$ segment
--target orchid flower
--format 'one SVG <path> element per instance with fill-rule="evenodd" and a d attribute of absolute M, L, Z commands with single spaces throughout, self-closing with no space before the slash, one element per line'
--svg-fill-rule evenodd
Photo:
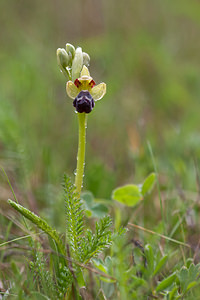
<path fill-rule="evenodd" d="M 84 112 L 87 113 L 91 112 L 94 107 L 95 103 L 95 101 L 102 99 L 106 92 L 106 85 L 105 83 L 101 83 L 97 85 L 93 79 L 90 75 L 88 68 L 84 65 L 81 72 L 80 77 L 81 78 L 76 78 L 74 82 L 70 81 L 67 82 L 66 87 L 66 91 L 68 96 L 72 99 L 74 99 L 73 104 L 77 111 L 77 112 L 82 113 Z"/>

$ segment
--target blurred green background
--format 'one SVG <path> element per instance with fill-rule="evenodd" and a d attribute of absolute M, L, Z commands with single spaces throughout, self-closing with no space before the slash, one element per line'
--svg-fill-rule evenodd
<path fill-rule="evenodd" d="M 198 0 L 150 0 L 128 0 L 124 1 L 108 0 L 60 0 L 54 1 L 0 0 L 0 64 L 1 68 L 0 91 L 0 163 L 5 169 L 19 199 L 35 211 L 40 207 L 48 208 L 55 200 L 55 195 L 59 196 L 60 184 L 64 172 L 73 176 L 76 165 L 78 131 L 77 120 L 71 100 L 67 96 L 65 90 L 65 79 L 60 72 L 56 60 L 56 48 L 65 47 L 66 41 L 80 47 L 91 56 L 90 73 L 97 83 L 103 81 L 107 83 L 107 95 L 97 103 L 94 110 L 88 117 L 86 166 L 84 185 L 84 189 L 92 191 L 95 197 L 110 199 L 112 189 L 124 183 L 139 183 L 154 169 L 152 159 L 146 142 L 150 142 L 155 158 L 162 188 L 191 190 L 196 191 L 196 171 L 200 158 L 200 4 Z M 10 197 L 11 192 L 2 173 L 0 186 L 2 203 Z"/>

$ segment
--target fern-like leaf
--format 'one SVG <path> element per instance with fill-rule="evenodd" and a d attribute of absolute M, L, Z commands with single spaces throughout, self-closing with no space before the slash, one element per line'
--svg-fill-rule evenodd
<path fill-rule="evenodd" d="M 108 216 L 103 217 L 105 218 L 100 219 L 100 221 L 96 223 L 96 229 L 94 234 L 89 230 L 86 231 L 86 234 L 83 240 L 82 248 L 84 249 L 84 253 L 82 258 L 82 262 L 86 264 L 93 258 L 95 257 L 106 248 L 110 246 L 112 243 L 112 233 L 110 229 L 112 222 L 110 217 Z"/>
<path fill-rule="evenodd" d="M 36 284 L 40 291 L 46 295 L 46 296 L 54 298 L 58 298 L 58 291 L 52 276 L 50 272 L 49 273 L 48 268 L 44 255 L 41 250 L 41 246 L 37 241 L 35 244 L 36 248 L 34 249 L 33 254 L 34 261 L 30 262 L 30 266 L 31 270 L 32 271 L 35 278 Z"/>
<path fill-rule="evenodd" d="M 57 279 L 57 287 L 59 291 L 59 299 L 65 299 L 64 297 L 65 295 L 70 293 L 71 287 L 73 281 L 73 277 L 71 272 L 70 271 L 68 267 L 60 265 L 59 272 L 59 274 L 56 279 Z"/>
<path fill-rule="evenodd" d="M 83 231 L 83 212 L 81 200 L 77 197 L 77 195 L 75 191 L 75 187 L 72 183 L 70 179 L 70 178 L 65 175 L 64 176 L 64 181 L 63 185 L 65 198 L 66 220 L 67 241 L 70 247 L 70 251 L 72 256 L 75 260 L 79 261 L 81 260 L 82 252 L 81 246 Z"/>

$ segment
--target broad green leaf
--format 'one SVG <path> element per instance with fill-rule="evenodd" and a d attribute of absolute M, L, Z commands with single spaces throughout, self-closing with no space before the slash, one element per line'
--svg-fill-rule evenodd
<path fill-rule="evenodd" d="M 155 173 L 151 173 L 145 180 L 143 184 L 142 185 L 142 192 L 141 190 L 143 197 L 146 194 L 150 192 L 153 187 L 153 186 L 155 183 L 156 179 L 156 175 Z"/>
<path fill-rule="evenodd" d="M 91 209 L 93 216 L 100 217 L 101 217 L 105 216 L 108 212 L 108 208 L 104 205 L 100 203 L 99 204 L 95 204 L 94 207 L 93 205 Z"/>
<path fill-rule="evenodd" d="M 108 268 L 104 265 L 102 260 L 98 259 L 93 259 L 93 263 L 96 268 L 103 273 L 108 274 Z M 117 280 L 114 280 L 114 279 L 102 276 L 100 276 L 100 280 L 108 283 L 113 283 Z"/>
<path fill-rule="evenodd" d="M 101 288 L 104 294 L 104 298 L 105 296 L 104 300 L 116 299 L 116 298 L 115 296 L 116 296 L 115 292 L 116 294 L 116 285 L 114 283 L 106 282 L 105 280 L 101 282 Z M 114 293 L 115 295 L 114 297 Z M 96 299 L 98 299 L 97 297 Z"/>
<path fill-rule="evenodd" d="M 177 275 L 179 279 L 182 292 L 185 292 L 187 287 L 189 283 L 190 282 L 188 269 L 184 266 L 185 267 L 182 267 L 180 271 Z"/>
<path fill-rule="evenodd" d="M 108 255 L 105 259 L 105 265 L 109 268 L 110 267 L 111 269 L 112 265 L 112 258 L 109 256 Z"/>
<path fill-rule="evenodd" d="M 84 201 L 84 204 L 86 209 L 86 213 L 88 217 L 92 217 L 91 216 L 100 218 L 101 217 L 106 216 L 104 215 L 108 213 L 108 207 L 102 203 L 97 203 L 97 201 L 95 201 L 93 194 L 90 192 L 86 192 L 82 194 L 81 197 Z"/>
<path fill-rule="evenodd" d="M 200 272 L 199 268 L 199 264 L 197 265 L 195 265 L 192 263 L 189 268 L 189 275 L 190 281 L 192 281 L 196 279 L 197 277 L 198 275 L 199 277 Z"/>
<path fill-rule="evenodd" d="M 187 287 L 186 292 L 187 292 L 192 288 L 197 285 L 197 281 L 194 281 L 190 283 Z"/>
<path fill-rule="evenodd" d="M 81 199 L 83 199 L 88 209 L 92 207 L 94 199 L 94 198 L 93 194 L 90 192 L 85 192 L 81 194 Z"/>
<path fill-rule="evenodd" d="M 93 259 L 93 262 L 94 266 L 102 272 L 107 274 L 108 272 L 108 270 L 106 266 L 102 264 L 104 263 L 99 259 Z"/>
<path fill-rule="evenodd" d="M 174 273 L 172 274 L 168 277 L 166 278 L 158 284 L 156 288 L 156 292 L 159 292 L 164 290 L 170 286 L 172 285 L 172 284 L 175 280 L 177 275 L 175 274 L 177 273 Z"/>
<path fill-rule="evenodd" d="M 169 300 L 172 300 L 177 299 L 176 294 L 177 296 L 177 292 L 179 288 L 179 287 L 175 285 L 171 291 L 169 293 Z"/>
<path fill-rule="evenodd" d="M 156 266 L 154 272 L 153 271 L 153 276 L 155 276 L 161 269 L 166 263 L 168 258 L 168 255 L 165 255 L 165 256 L 161 258 L 161 259 Z"/>
<path fill-rule="evenodd" d="M 142 198 L 142 195 L 138 186 L 137 185 L 129 184 L 115 189 L 112 194 L 112 198 L 117 201 L 122 203 L 128 206 L 133 206 L 137 204 Z"/>
<path fill-rule="evenodd" d="M 188 258 L 186 261 L 186 266 L 188 269 L 193 262 L 194 261 L 193 258 Z"/>
<path fill-rule="evenodd" d="M 199 268 L 199 266 L 192 263 L 188 270 L 186 267 L 182 267 L 182 268 L 177 275 L 180 282 L 180 284 L 182 292 L 186 292 L 188 290 L 193 286 L 193 282 L 195 282 L 200 273 Z M 192 285 L 190 288 L 190 284 L 192 284 Z"/>

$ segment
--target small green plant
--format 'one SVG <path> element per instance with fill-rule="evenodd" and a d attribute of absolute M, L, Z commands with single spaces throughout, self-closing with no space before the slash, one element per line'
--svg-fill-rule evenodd
<path fill-rule="evenodd" d="M 128 206 L 134 206 L 136 205 L 143 199 L 146 194 L 150 192 L 155 182 L 156 177 L 155 173 L 151 173 L 145 180 L 142 184 L 137 185 L 133 184 L 128 184 L 124 186 L 116 188 L 113 192 L 112 197 L 115 200 Z"/>
<path fill-rule="evenodd" d="M 84 222 L 85 210 L 82 204 L 81 193 L 84 173 L 85 157 L 86 130 L 87 114 L 93 110 L 96 100 L 100 100 L 106 94 L 106 83 L 101 83 L 97 86 L 90 74 L 88 68 L 90 58 L 88 54 L 83 52 L 79 46 L 76 50 L 72 44 L 66 44 L 66 49 L 57 49 L 57 58 L 60 69 L 67 78 L 66 90 L 69 97 L 73 99 L 73 105 L 76 109 L 79 123 L 79 138 L 75 184 L 72 183 L 70 178 L 64 175 L 63 185 L 66 217 L 66 235 L 63 239 L 61 235 L 44 220 L 15 201 L 9 199 L 8 203 L 23 216 L 34 224 L 41 230 L 47 234 L 49 238 L 49 244 L 51 248 L 51 258 L 52 266 L 49 272 L 43 253 L 39 251 L 41 247 L 35 240 L 31 241 L 35 246 L 36 250 L 33 254 L 34 260 L 29 264 L 36 283 L 39 287 L 40 295 L 45 295 L 49 297 L 54 297 L 54 299 L 78 299 L 81 297 L 87 300 L 87 294 L 86 285 L 84 277 L 84 267 L 94 258 L 112 243 L 111 219 L 108 215 L 99 220 L 96 224 L 94 232 L 85 226 Z"/>

